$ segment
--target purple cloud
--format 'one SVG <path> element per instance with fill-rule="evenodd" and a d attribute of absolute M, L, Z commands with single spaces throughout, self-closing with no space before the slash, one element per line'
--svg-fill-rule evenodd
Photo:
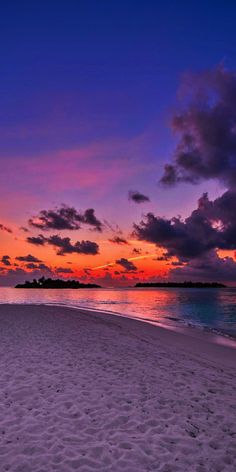
<path fill-rule="evenodd" d="M 221 258 L 213 251 L 197 259 L 191 261 L 186 265 L 174 268 L 171 272 L 171 276 L 182 281 L 187 280 L 193 280 L 197 281 L 200 280 L 215 281 L 232 282 L 236 280 L 236 264 L 234 260 L 230 257 Z"/>
<path fill-rule="evenodd" d="M 36 237 L 27 237 L 26 241 L 29 242 L 29 243 L 34 245 L 39 246 L 45 245 L 46 241 L 46 239 L 43 235 L 39 235 Z"/>
<path fill-rule="evenodd" d="M 30 254 L 29 254 L 25 256 L 19 256 L 15 258 L 16 260 L 26 262 L 31 262 L 35 263 L 36 261 L 36 263 L 43 262 L 34 256 Z"/>
<path fill-rule="evenodd" d="M 58 235 L 54 235 L 47 238 L 46 237 L 46 242 L 50 245 L 54 246 L 54 247 L 58 248 L 57 254 L 62 255 L 74 253 L 80 254 L 95 255 L 99 253 L 99 247 L 97 243 L 90 241 L 86 241 L 82 240 L 81 242 L 79 241 L 73 244 L 70 239 L 71 238 L 67 237 L 63 238 Z"/>
<path fill-rule="evenodd" d="M 119 258 L 121 259 L 116 260 L 116 264 L 118 264 L 123 267 L 126 271 L 130 272 L 131 271 L 136 271 L 137 269 L 137 267 L 132 263 L 134 262 L 127 260 L 129 259 L 123 258 Z"/>
<path fill-rule="evenodd" d="M 115 244 L 122 245 L 127 245 L 129 244 L 127 240 L 119 236 L 114 236 L 113 238 L 109 239 L 109 241 Z"/>
<path fill-rule="evenodd" d="M 69 268 L 59 267 L 55 269 L 55 272 L 60 274 L 60 273 L 64 274 L 62 273 L 67 274 L 72 274 L 73 272 L 73 270 Z"/>
<path fill-rule="evenodd" d="M 78 230 L 81 228 L 81 224 L 86 224 L 90 226 L 94 229 L 100 232 L 102 231 L 102 223 L 96 218 L 94 209 L 88 209 L 83 213 L 79 213 L 75 208 L 65 205 L 60 206 L 62 207 L 51 210 L 41 210 L 39 214 L 28 221 L 29 225 L 43 230 L 48 230 L 52 229 L 59 230 Z"/>
<path fill-rule="evenodd" d="M 10 256 L 8 255 L 3 255 L 1 261 L 5 266 L 10 266 L 11 264 L 10 260 Z"/>
<path fill-rule="evenodd" d="M 194 183 L 210 179 L 217 179 L 229 188 L 235 188 L 236 184 L 236 73 L 228 71 L 221 66 L 216 69 L 191 76 L 191 87 L 189 100 L 187 106 L 174 116 L 172 122 L 173 129 L 179 136 L 179 141 L 175 151 L 173 163 L 167 163 L 161 181 L 165 185 L 170 186 L 180 182 L 190 182 Z"/>
<path fill-rule="evenodd" d="M 149 197 L 143 194 L 138 191 L 134 191 L 130 190 L 128 194 L 128 199 L 138 204 L 148 202 L 150 201 Z"/>
<path fill-rule="evenodd" d="M 0 223 L 0 230 L 10 233 L 14 232 L 8 227 L 7 227 L 4 225 Z"/>

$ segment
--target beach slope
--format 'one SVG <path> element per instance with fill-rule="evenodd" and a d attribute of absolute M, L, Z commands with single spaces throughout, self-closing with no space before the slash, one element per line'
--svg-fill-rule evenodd
<path fill-rule="evenodd" d="M 213 472 L 236 471 L 236 350 L 223 346 L 211 344 L 204 337 L 200 339 L 149 325 L 139 321 L 98 313 L 87 313 L 63 307 L 20 305 L 0 305 L 0 470 L 14 472 L 69 472 L 73 471 L 130 472 L 158 471 L 167 472 L 181 471 Z"/>

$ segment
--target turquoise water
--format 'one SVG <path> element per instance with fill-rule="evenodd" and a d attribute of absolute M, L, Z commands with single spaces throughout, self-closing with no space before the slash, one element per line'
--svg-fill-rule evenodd
<path fill-rule="evenodd" d="M 236 337 L 236 288 L 214 289 L 167 289 L 163 288 L 153 289 L 103 289 L 57 290 L 19 289 L 0 287 L 0 303 L 40 303 L 61 304 L 118 313 L 129 317 L 133 317 L 145 319 L 161 324 L 179 326 L 184 324 L 203 327 Z"/>

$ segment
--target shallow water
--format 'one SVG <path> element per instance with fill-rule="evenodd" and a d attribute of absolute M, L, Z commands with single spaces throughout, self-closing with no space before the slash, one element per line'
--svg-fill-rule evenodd
<path fill-rule="evenodd" d="M 126 289 L 82 289 L 76 290 L 64 289 L 60 290 L 52 289 L 19 289 L 0 287 L 0 303 L 38 303 L 63 304 L 71 306 L 92 308 L 98 310 L 119 313 L 127 316 L 145 319 L 167 325 L 179 326 L 184 324 L 203 327 L 236 337 L 236 288 L 214 289 L 181 289 L 177 288 L 137 289 L 132 288 Z"/>

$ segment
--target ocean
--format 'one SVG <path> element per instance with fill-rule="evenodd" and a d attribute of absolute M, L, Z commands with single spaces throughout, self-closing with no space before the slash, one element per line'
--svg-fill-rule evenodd
<path fill-rule="evenodd" d="M 57 304 L 108 312 L 109 313 L 121 314 L 128 317 L 141 319 L 170 327 L 191 326 L 198 327 L 231 336 L 236 338 L 236 288 L 207 289 L 171 288 L 153 288 L 91 289 L 80 289 L 76 290 L 66 289 L 59 290 L 35 289 L 20 289 L 0 287 L 0 303 Z"/>

